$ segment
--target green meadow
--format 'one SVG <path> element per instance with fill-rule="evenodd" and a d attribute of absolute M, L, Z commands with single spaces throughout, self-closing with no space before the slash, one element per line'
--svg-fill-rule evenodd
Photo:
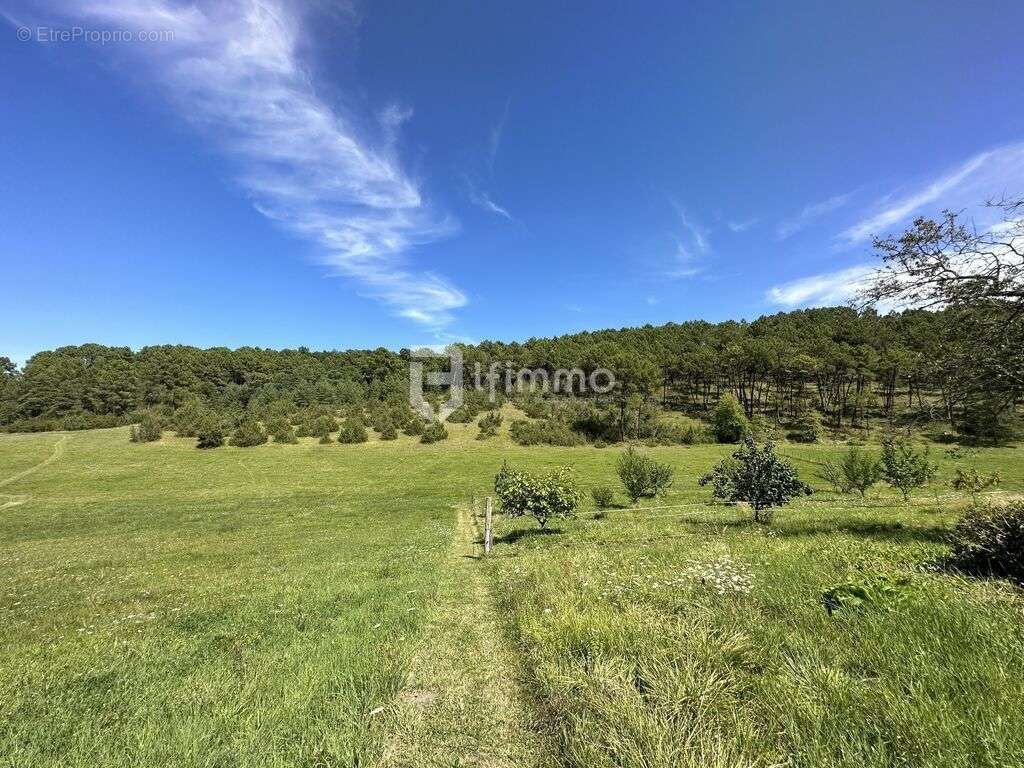
<path fill-rule="evenodd" d="M 202 451 L 168 431 L 159 443 L 131 444 L 126 429 L 0 436 L 0 764 L 15 766 L 262 766 L 475 765 L 558 766 L 1012 766 L 1024 763 L 1024 597 L 1006 582 L 965 579 L 932 566 L 945 550 L 944 535 L 966 501 L 947 488 L 953 462 L 936 447 L 940 478 L 905 505 L 889 490 L 874 490 L 866 500 L 830 493 L 814 475 L 815 466 L 839 447 L 779 445 L 817 492 L 780 510 L 771 526 L 754 525 L 744 509 L 715 504 L 695 480 L 730 448 L 704 445 L 647 449 L 676 470 L 669 495 L 631 508 L 620 491 L 615 508 L 599 513 L 588 497 L 579 515 L 540 530 L 532 519 L 498 519 L 493 554 L 484 559 L 479 543 L 482 502 L 502 461 L 535 471 L 571 464 L 584 487 L 616 484 L 617 448 L 518 448 L 506 436 L 476 442 L 476 426 L 449 425 L 450 440 L 426 446 L 409 437 L 354 445 L 278 444 Z M 836 585 L 881 576 L 900 586 L 891 598 L 861 610 L 825 611 L 821 595 Z M 1024 493 L 1024 453 L 1005 448 L 980 450 L 974 464 L 1003 473 L 1002 495 Z"/>

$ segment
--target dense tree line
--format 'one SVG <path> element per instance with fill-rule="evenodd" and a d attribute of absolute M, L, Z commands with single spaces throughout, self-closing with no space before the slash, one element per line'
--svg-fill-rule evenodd
<path fill-rule="evenodd" d="M 971 358 L 952 353 L 960 331 L 950 323 L 963 320 L 948 311 L 918 310 L 882 315 L 874 311 L 840 307 L 775 314 L 749 322 L 690 322 L 580 333 L 519 343 L 485 342 L 463 348 L 466 386 L 495 362 L 504 385 L 504 370 L 611 369 L 617 387 L 596 400 L 615 415 L 622 437 L 641 427 L 655 405 L 699 415 L 709 413 L 725 392 L 735 395 L 747 417 L 791 424 L 809 412 L 819 413 L 834 428 L 863 426 L 871 419 L 915 418 L 946 421 L 964 430 L 995 429 L 1010 417 L 1018 391 L 1000 386 L 999 397 L 988 403 L 983 383 L 960 370 Z M 70 428 L 128 423 L 146 409 L 176 410 L 195 400 L 214 410 L 272 417 L 316 406 L 342 407 L 405 400 L 408 390 L 408 353 L 384 350 L 336 352 L 155 346 L 138 350 L 89 344 L 38 353 L 19 371 L 5 359 L 0 374 L 0 422 L 10 429 Z M 576 395 L 588 395 L 579 379 L 572 382 Z M 992 412 L 971 416 L 980 404 Z"/>

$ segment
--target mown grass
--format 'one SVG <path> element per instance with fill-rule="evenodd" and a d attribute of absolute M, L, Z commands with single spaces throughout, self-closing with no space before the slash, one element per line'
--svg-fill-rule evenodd
<path fill-rule="evenodd" d="M 13 765 L 361 765 L 374 748 L 370 712 L 387 703 L 399 686 L 452 531 L 451 510 L 440 487 L 413 488 L 393 481 L 402 472 L 396 456 L 365 463 L 346 447 L 268 446 L 255 450 L 196 451 L 186 440 L 141 446 L 128 444 L 124 430 L 71 434 L 63 459 L 5 489 L 31 498 L 0 516 L 0 620 L 5 625 L 0 652 L 0 761 Z M 0 440 L 4 466 L 21 466 L 7 455 L 32 441 L 19 437 Z M 54 436 L 37 436 L 41 444 L 52 445 Z"/>
<path fill-rule="evenodd" d="M 302 444 L 198 452 L 189 439 L 130 445 L 123 429 L 68 434 L 60 458 L 0 489 L 17 503 L 0 511 L 0 761 L 11 765 L 338 766 L 371 764 L 395 737 L 388 729 L 436 592 L 455 532 L 454 505 L 486 492 L 502 459 L 531 470 L 573 464 L 585 485 L 613 484 L 617 449 L 517 448 L 504 436 L 476 442 L 476 426 L 450 425 L 451 440 L 424 447 L 411 438 L 353 446 Z M 854 502 L 817 496 L 781 513 L 770 529 L 748 524 L 737 510 L 715 507 L 656 510 L 617 509 L 594 521 L 591 509 L 542 536 L 530 521 L 499 521 L 499 541 L 486 570 L 533 705 L 559 751 L 558 764 L 605 765 L 1013 765 L 1022 762 L 1022 600 L 1011 588 L 916 570 L 944 548 L 940 538 L 953 516 L 947 502 L 901 509 L 889 493 L 870 500 L 871 508 L 838 509 Z M 826 615 L 820 591 L 861 572 L 912 573 L 914 588 L 895 608 Z M 677 468 L 677 483 L 663 504 L 700 503 L 708 497 L 695 478 L 729 449 L 716 445 L 651 450 Z M 0 435 L 0 482 L 48 460 L 61 435 Z M 1024 491 L 1024 464 L 1013 449 L 983 451 L 975 460 L 980 468 L 1000 468 L 1006 492 Z M 807 470 L 832 448 L 784 446 Z M 750 593 L 714 585 L 734 573 L 750 580 Z"/>

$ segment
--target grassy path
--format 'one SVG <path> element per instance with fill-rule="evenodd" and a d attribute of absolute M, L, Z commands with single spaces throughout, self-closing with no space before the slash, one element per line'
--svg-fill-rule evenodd
<path fill-rule="evenodd" d="M 66 444 L 68 440 L 68 436 L 64 435 L 55 443 L 52 454 L 48 458 L 41 462 L 6 479 L 0 480 L 0 487 L 4 487 L 20 480 L 59 460 L 64 454 Z"/>
<path fill-rule="evenodd" d="M 486 579 L 480 567 L 481 548 L 474 519 L 466 509 L 460 509 L 450 558 L 440 582 L 433 615 L 429 618 L 419 651 L 414 659 L 406 685 L 387 717 L 388 733 L 381 759 L 382 766 L 475 766 L 527 768 L 544 764 L 547 751 L 541 737 L 531 729 L 530 714 L 518 691 L 516 662 L 512 651 L 503 641 Z"/>

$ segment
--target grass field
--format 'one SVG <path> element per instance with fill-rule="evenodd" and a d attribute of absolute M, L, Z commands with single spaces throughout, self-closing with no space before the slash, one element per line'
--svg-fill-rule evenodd
<path fill-rule="evenodd" d="M 313 444 L 196 451 L 192 441 L 168 436 L 157 444 L 129 444 L 126 429 L 0 437 L 0 765 L 279 766 L 417 765 L 732 766 L 1014 766 L 1024 763 L 1024 598 L 1007 584 L 970 581 L 919 567 L 943 551 L 942 537 L 961 502 L 922 492 L 911 507 L 884 492 L 861 504 L 823 492 L 781 511 L 771 527 L 752 526 L 739 509 L 711 505 L 695 478 L 729 449 L 717 445 L 651 449 L 677 469 L 671 494 L 643 509 L 614 509 L 598 520 L 590 507 L 541 535 L 531 520 L 499 521 L 494 555 L 482 560 L 467 500 L 485 493 L 502 458 L 526 469 L 574 465 L 585 485 L 614 483 L 615 448 L 517 448 L 502 437 L 479 444 L 474 427 L 452 426 L 448 442 L 424 447 L 409 438 L 350 446 Z M 865 610 L 826 614 L 820 593 L 835 584 L 877 573 L 910 576 L 901 600 Z M 978 468 L 1000 468 L 1007 493 L 1024 492 L 1024 457 L 1010 448 L 982 451 Z M 830 448 L 784 445 L 807 479 Z"/>

